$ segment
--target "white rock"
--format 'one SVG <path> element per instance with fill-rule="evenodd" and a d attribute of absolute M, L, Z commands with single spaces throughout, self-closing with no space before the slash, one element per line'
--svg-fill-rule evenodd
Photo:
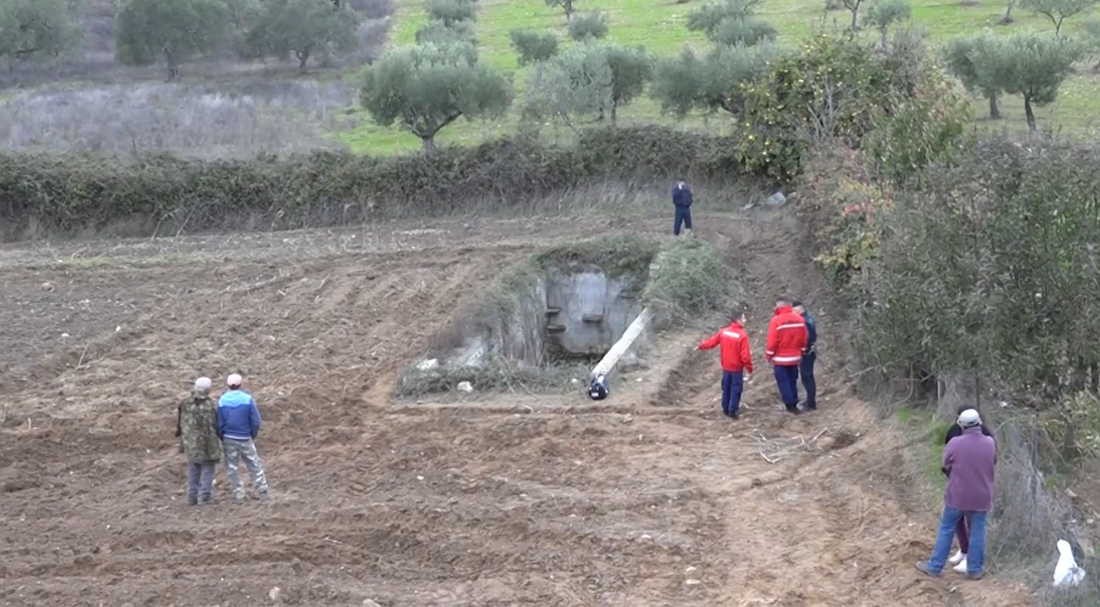
<path fill-rule="evenodd" d="M 458 391 L 465 393 L 471 393 L 475 390 L 472 385 L 469 381 L 465 381 L 458 383 L 457 387 L 456 387 Z"/>
<path fill-rule="evenodd" d="M 765 203 L 771 206 L 781 206 L 786 203 L 787 200 L 785 195 L 781 191 L 777 191 L 770 196 L 766 199 Z"/>
<path fill-rule="evenodd" d="M 440 365 L 438 359 L 433 358 L 431 359 L 427 359 L 420 362 L 416 364 L 416 369 L 422 371 L 429 371 L 433 370 L 438 369 Z"/>
<path fill-rule="evenodd" d="M 274 602 L 279 602 L 281 595 L 281 589 L 277 586 L 271 588 L 268 594 L 270 600 Z"/>
<path fill-rule="evenodd" d="M 375 601 L 371 599 L 364 599 L 362 603 L 362 607 L 381 607 L 381 605 Z"/>
<path fill-rule="evenodd" d="M 684 581 L 685 585 L 692 586 L 701 584 L 701 580 L 696 579 L 692 578 L 693 579 L 688 579 Z"/>

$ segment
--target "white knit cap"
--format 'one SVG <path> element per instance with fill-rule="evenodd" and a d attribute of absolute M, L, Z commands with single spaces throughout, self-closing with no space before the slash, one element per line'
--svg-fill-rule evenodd
<path fill-rule="evenodd" d="M 240 374 L 234 373 L 227 376 L 227 386 L 231 387 L 240 386 L 243 380 Z"/>
<path fill-rule="evenodd" d="M 980 425 L 982 422 L 978 411 L 974 409 L 967 409 L 960 414 L 957 420 L 958 425 L 962 428 L 968 428 Z"/>
<path fill-rule="evenodd" d="M 212 380 L 207 377 L 200 377 L 195 380 L 194 387 L 196 391 L 204 392 L 209 391 L 212 386 Z"/>

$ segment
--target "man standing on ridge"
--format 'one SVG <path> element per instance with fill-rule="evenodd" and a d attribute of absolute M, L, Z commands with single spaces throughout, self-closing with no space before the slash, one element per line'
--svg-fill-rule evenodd
<path fill-rule="evenodd" d="M 808 338 L 808 334 L 804 318 L 794 311 L 789 298 L 781 298 L 776 301 L 775 313 L 769 323 L 765 355 L 768 363 L 772 364 L 779 392 L 787 411 L 798 415 L 798 370 Z"/>
<path fill-rule="evenodd" d="M 239 374 L 234 373 L 228 376 L 227 383 L 229 390 L 220 397 L 218 407 L 219 434 L 223 441 L 228 479 L 233 493 L 234 503 L 241 503 L 245 495 L 238 469 L 238 461 L 243 459 L 252 477 L 253 485 L 259 499 L 264 500 L 268 498 L 269 489 L 262 464 L 257 452 L 254 441 L 261 427 L 261 418 L 257 407 L 252 396 L 241 388 L 243 381 Z"/>
<path fill-rule="evenodd" d="M 697 350 L 708 350 L 720 345 L 720 360 L 723 371 L 722 388 L 722 408 L 725 415 L 734 419 L 739 419 L 739 405 L 743 387 L 744 371 L 748 373 L 751 381 L 753 366 L 748 335 L 744 328 L 746 318 L 744 312 L 736 312 L 731 317 L 731 324 L 721 329 L 708 339 L 704 340 L 697 346 Z"/>
<path fill-rule="evenodd" d="M 180 452 L 185 454 L 188 462 L 188 481 L 187 500 L 190 505 L 207 504 L 211 502 L 213 483 L 216 465 L 221 458 L 222 446 L 218 436 L 218 420 L 217 407 L 209 395 L 212 382 L 208 377 L 200 377 L 195 382 L 191 395 L 178 405 L 176 436 L 180 438 Z"/>
<path fill-rule="evenodd" d="M 806 398 L 803 405 L 805 410 L 811 411 L 816 410 L 816 384 L 814 374 L 814 367 L 816 360 L 815 346 L 817 337 L 815 319 L 808 312 L 802 302 L 796 300 L 793 304 L 793 310 L 803 317 L 807 330 L 807 343 L 799 367 L 799 372 L 802 384 L 806 392 Z"/>
<path fill-rule="evenodd" d="M 687 183 L 683 180 L 678 180 L 672 191 L 672 198 L 675 208 L 675 214 L 673 234 L 676 236 L 680 235 L 682 225 L 688 232 L 689 235 L 692 230 L 692 225 L 691 206 L 693 202 L 693 194 Z"/>

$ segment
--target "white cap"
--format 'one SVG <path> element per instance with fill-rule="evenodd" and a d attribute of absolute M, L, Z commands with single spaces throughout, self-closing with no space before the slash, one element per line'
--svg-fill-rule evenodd
<path fill-rule="evenodd" d="M 958 416 L 957 423 L 962 428 L 968 428 L 980 425 L 982 422 L 978 411 L 974 409 L 966 409 Z"/>
<path fill-rule="evenodd" d="M 200 377 L 195 380 L 194 386 L 194 390 L 202 392 L 208 392 L 212 386 L 212 380 L 207 377 Z"/>
<path fill-rule="evenodd" d="M 228 387 L 239 387 L 243 381 L 241 375 L 236 373 L 228 375 L 226 382 Z"/>

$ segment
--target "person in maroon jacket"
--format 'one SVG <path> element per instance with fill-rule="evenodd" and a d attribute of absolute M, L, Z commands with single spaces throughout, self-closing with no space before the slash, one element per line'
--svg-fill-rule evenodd
<path fill-rule="evenodd" d="M 967 554 L 969 550 L 969 535 L 966 517 L 960 517 L 956 527 L 956 535 L 958 539 L 959 547 L 958 551 L 948 559 L 948 563 L 954 566 L 953 570 L 959 573 L 967 573 Z M 963 428 L 956 422 L 951 425 L 946 433 L 944 441 L 945 447 L 953 439 L 963 434 Z M 966 405 L 961 405 L 956 412 L 957 417 L 965 411 L 972 408 L 980 414 L 980 409 Z M 994 436 L 984 422 L 980 424 L 982 434 L 990 437 Z M 949 476 L 948 468 L 941 468 L 945 476 Z"/>
<path fill-rule="evenodd" d="M 739 407 L 744 381 L 744 371 L 751 377 L 753 370 L 753 364 L 748 334 L 744 328 L 746 317 L 744 312 L 739 312 L 732 315 L 730 324 L 717 332 L 711 337 L 699 343 L 696 350 L 708 350 L 720 345 L 720 360 L 723 371 L 722 388 L 722 408 L 725 415 L 734 419 L 739 419 Z"/>
<path fill-rule="evenodd" d="M 944 499 L 944 508 L 935 545 L 928 561 L 917 562 L 916 569 L 934 578 L 940 576 L 946 563 L 959 517 L 966 517 L 968 521 L 969 541 L 966 576 L 974 580 L 983 578 L 986 520 L 992 508 L 995 484 L 996 446 L 994 439 L 982 433 L 982 423 L 979 413 L 973 409 L 968 409 L 958 416 L 957 424 L 962 428 L 962 434 L 950 440 L 944 450 L 943 467 L 949 473 Z"/>
<path fill-rule="evenodd" d="M 800 362 L 808 340 L 808 331 L 804 318 L 793 310 L 790 298 L 780 298 L 776 303 L 775 314 L 769 323 L 765 356 L 768 363 L 772 364 L 777 385 L 782 401 L 789 412 L 798 414 L 798 376 Z"/>

